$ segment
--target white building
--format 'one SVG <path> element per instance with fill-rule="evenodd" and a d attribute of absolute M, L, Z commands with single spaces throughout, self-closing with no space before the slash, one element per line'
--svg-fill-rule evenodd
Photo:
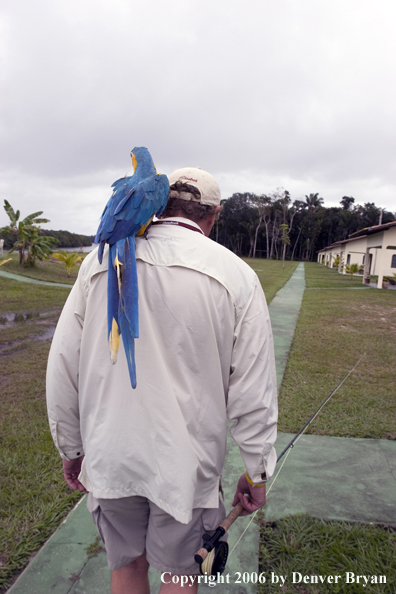
<path fill-rule="evenodd" d="M 318 262 L 326 265 L 330 267 L 334 267 L 334 260 L 339 255 L 338 271 L 345 274 L 345 265 L 357 264 L 363 273 L 363 282 L 372 275 L 378 276 L 377 288 L 382 288 L 383 276 L 392 276 L 396 271 L 396 222 L 392 222 L 363 229 L 350 235 L 348 239 L 343 241 L 337 242 L 323 249 L 318 252 Z"/>

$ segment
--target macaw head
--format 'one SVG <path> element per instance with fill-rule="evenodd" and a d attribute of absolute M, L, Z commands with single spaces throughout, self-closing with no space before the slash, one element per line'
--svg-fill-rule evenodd
<path fill-rule="evenodd" d="M 153 169 L 155 172 L 155 166 L 153 162 L 152 158 L 147 148 L 143 147 L 135 147 L 131 152 L 132 163 L 134 170 L 134 174 L 138 169 L 138 174 L 142 173 L 152 173 Z"/>

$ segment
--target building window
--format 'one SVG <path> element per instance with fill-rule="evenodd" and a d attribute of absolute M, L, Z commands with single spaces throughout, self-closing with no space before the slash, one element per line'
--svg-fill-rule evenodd
<path fill-rule="evenodd" d="M 351 257 L 350 253 L 349 255 L 348 253 L 347 260 L 347 265 L 350 265 Z"/>
<path fill-rule="evenodd" d="M 392 268 L 396 268 L 396 255 L 395 253 L 392 257 L 391 266 Z"/>

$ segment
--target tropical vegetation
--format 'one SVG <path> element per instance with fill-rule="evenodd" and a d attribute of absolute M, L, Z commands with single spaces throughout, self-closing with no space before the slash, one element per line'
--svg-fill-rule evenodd
<path fill-rule="evenodd" d="M 45 218 L 40 218 L 44 211 L 39 211 L 31 214 L 21 220 L 19 210 L 15 211 L 8 201 L 4 199 L 4 208 L 10 220 L 10 222 L 7 228 L 15 233 L 17 238 L 10 251 L 18 251 L 20 265 L 34 266 L 36 258 L 42 260 L 48 257 L 52 251 L 52 247 L 55 242 L 54 238 L 39 234 L 40 228 L 39 224 L 50 222 Z"/>
<path fill-rule="evenodd" d="M 44 235 L 52 237 L 56 240 L 54 243 L 54 248 L 80 248 L 92 245 L 94 237 L 70 232 L 65 230 L 47 230 L 39 229 L 39 235 Z M 4 239 L 4 249 L 9 250 L 11 249 L 18 238 L 16 231 L 9 226 L 0 229 L 2 239 Z"/>
<path fill-rule="evenodd" d="M 71 271 L 74 266 L 82 261 L 82 257 L 77 254 L 69 251 L 69 253 L 64 250 L 60 250 L 57 252 L 52 254 L 52 258 L 53 257 L 57 259 L 63 263 L 67 271 L 67 277 L 70 278 L 71 276 Z"/>
<path fill-rule="evenodd" d="M 317 192 L 306 195 L 304 200 L 297 199 L 293 201 L 288 191 L 279 189 L 271 194 L 235 193 L 229 198 L 222 201 L 222 212 L 212 231 L 211 237 L 241 256 L 250 257 L 265 257 L 266 259 L 315 260 L 317 251 L 337 241 L 347 239 L 349 235 L 360 229 L 396 220 L 394 214 L 377 207 L 373 202 L 355 206 L 355 199 L 350 196 L 343 196 L 338 207 L 325 208 L 322 199 Z"/>
<path fill-rule="evenodd" d="M 346 274 L 349 274 L 352 278 L 353 276 L 353 275 L 358 273 L 359 269 L 359 267 L 357 263 L 353 263 L 345 266 L 345 270 Z"/>

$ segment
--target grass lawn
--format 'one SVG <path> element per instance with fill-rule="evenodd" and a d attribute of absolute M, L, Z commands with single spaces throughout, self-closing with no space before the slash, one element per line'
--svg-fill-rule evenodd
<path fill-rule="evenodd" d="M 377 436 L 395 438 L 390 420 L 394 414 L 394 392 L 390 377 L 395 354 L 394 340 L 396 292 L 346 289 L 361 284 L 361 279 L 349 279 L 315 264 L 307 264 L 307 288 L 280 398 L 280 430 L 295 432 L 365 350 L 366 358 L 310 428 L 310 432 L 336 435 Z M 50 342 L 34 340 L 55 324 L 69 290 L 25 284 L 0 278 L 0 318 L 12 313 L 28 313 L 29 317 L 1 330 L 0 355 L 2 367 L 0 413 L 0 474 L 2 478 L 0 494 L 0 593 L 9 585 L 14 575 L 27 564 L 30 557 L 50 535 L 80 496 L 70 491 L 63 479 L 60 458 L 53 445 L 48 426 L 45 403 L 45 371 Z M 383 573 L 394 580 L 389 589 L 384 584 L 360 590 L 350 585 L 346 586 L 348 594 L 363 592 L 394 593 L 396 577 L 395 561 L 395 534 L 377 527 L 353 526 L 337 522 L 323 522 L 304 517 L 285 519 L 267 526 L 262 517 L 261 570 L 287 575 L 294 570 L 308 574 L 358 572 L 365 575 Z M 281 262 L 257 259 L 248 261 L 260 277 L 268 302 L 290 277 L 298 263 L 287 263 L 283 272 Z M 323 593 L 345 591 L 297 583 L 288 590 L 259 588 L 261 592 Z M 51 280 L 64 282 L 67 271 L 63 271 Z"/>
<path fill-rule="evenodd" d="M 79 496 L 70 491 L 63 479 L 59 455 L 54 447 L 48 426 L 45 402 L 45 372 L 50 343 L 48 338 L 56 324 L 62 307 L 69 293 L 68 289 L 27 284 L 0 278 L 0 362 L 2 370 L 0 378 L 0 549 L 0 593 L 9 586 L 12 575 L 26 565 L 30 557 L 53 532 Z M 16 321 L 11 323 L 6 322 L 10 314 L 16 314 Z"/>
<path fill-rule="evenodd" d="M 339 522 L 328 522 L 302 515 L 283 519 L 268 525 L 262 517 L 260 524 L 260 534 L 259 571 L 265 573 L 266 583 L 258 587 L 259 594 L 281 593 L 286 594 L 342 594 L 394 594 L 396 590 L 396 532 L 381 527 Z M 318 577 L 311 580 L 311 576 L 338 576 L 338 583 L 322 583 Z M 271 582 L 271 571 L 277 576 L 283 576 L 287 579 L 281 588 L 279 583 Z M 381 576 L 386 576 L 386 583 L 375 583 L 371 583 L 371 576 L 377 576 L 378 582 Z M 370 576 L 367 585 L 361 577 L 358 583 L 350 581 L 358 576 Z M 309 576 L 305 584 L 302 576 Z M 348 578 L 351 583 L 345 583 Z"/>
<path fill-rule="evenodd" d="M 396 359 L 396 291 L 368 289 L 350 290 L 346 287 L 361 286 L 361 277 L 357 282 L 315 263 L 305 264 L 306 278 L 306 289 L 290 355 L 280 393 L 280 419 L 279 430 L 287 432 L 296 432 L 360 357 L 365 353 L 365 357 L 353 373 L 341 387 L 309 428 L 308 433 L 342 436 L 396 439 L 395 419 L 396 415 L 396 400 L 394 366 Z"/>
<path fill-rule="evenodd" d="M 0 473 L 2 477 L 0 501 L 0 592 L 9 587 L 13 575 L 26 565 L 31 555 L 46 541 L 81 495 L 71 491 L 64 482 L 59 455 L 53 444 L 48 425 L 45 401 L 45 372 L 50 342 L 37 340 L 55 326 L 64 303 L 69 293 L 68 289 L 27 284 L 0 278 L 0 324 L 6 323 L 8 314 L 17 314 L 17 321 L 1 328 L 0 357 L 3 370 L 0 379 L 2 397 L 0 401 Z M 253 260 L 254 267 L 261 269 L 267 266 L 268 274 L 260 273 L 265 281 L 265 291 L 268 302 L 288 279 L 296 267 L 296 263 L 287 263 L 283 272 L 281 263 L 262 260 Z M 19 267 L 17 255 L 13 255 L 13 261 L 5 265 L 4 269 L 43 280 L 58 282 L 67 282 L 66 271 L 60 263 L 45 261 L 30 269 Z M 78 267 L 73 268 L 75 278 Z"/>
<path fill-rule="evenodd" d="M 19 266 L 19 255 L 15 253 L 3 255 L 2 260 L 12 257 L 12 261 L 5 263 L 0 269 L 5 271 L 35 279 L 50 282 L 58 282 L 73 285 L 77 277 L 79 268 L 79 264 L 73 267 L 70 278 L 67 277 L 67 271 L 63 263 L 60 262 L 53 258 L 41 261 L 37 260 L 34 267 Z M 83 259 L 88 254 L 77 252 Z"/>
<path fill-rule="evenodd" d="M 306 284 L 307 288 L 317 288 L 328 289 L 362 287 L 362 276 L 354 274 L 352 278 L 350 275 L 339 274 L 335 269 L 330 269 L 326 266 L 315 263 L 305 263 Z"/>
<path fill-rule="evenodd" d="M 395 332 L 396 292 L 373 289 L 353 289 L 361 286 L 361 277 L 352 279 L 314 263 L 305 264 L 306 290 L 280 394 L 279 430 L 295 433 L 365 351 L 367 355 L 308 429 L 307 433 L 357 437 L 396 438 L 395 424 L 396 400 L 393 369 L 396 355 Z M 259 594 L 278 592 L 286 594 L 364 593 L 393 594 L 396 590 L 396 534 L 394 530 L 377 526 L 324 521 L 306 516 L 288 516 L 274 523 L 265 524 L 265 512 L 259 514 L 260 534 L 260 572 L 266 572 L 267 583 L 259 586 Z M 293 571 L 305 575 L 342 575 L 338 583 L 292 583 Z M 356 575 L 387 575 L 387 584 L 346 583 L 346 572 L 352 572 Z M 288 578 L 284 586 L 269 583 L 271 572 Z"/>
<path fill-rule="evenodd" d="M 299 262 L 285 262 L 284 270 L 281 261 L 261 259 L 244 258 L 244 261 L 248 263 L 257 274 L 263 288 L 268 305 L 270 303 L 277 292 L 283 287 L 295 270 Z"/>

